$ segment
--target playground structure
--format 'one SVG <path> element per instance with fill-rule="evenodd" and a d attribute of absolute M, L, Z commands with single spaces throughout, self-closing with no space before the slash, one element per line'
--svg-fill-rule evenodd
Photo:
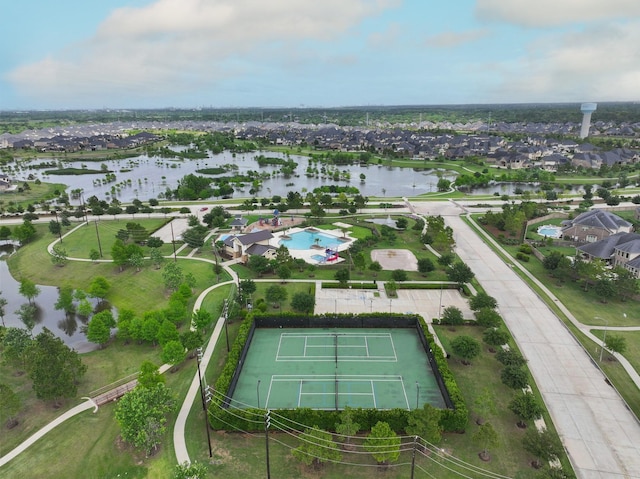
<path fill-rule="evenodd" d="M 339 258 L 339 253 L 335 247 L 335 249 L 331 248 L 326 248 L 325 251 L 325 257 L 324 262 L 330 262 L 337 261 Z"/>
<path fill-rule="evenodd" d="M 281 221 L 279 214 L 280 216 L 279 210 L 275 209 L 273 212 L 273 217 L 270 219 L 264 218 L 266 219 L 260 218 L 259 221 L 259 225 L 262 226 L 266 224 L 267 225 L 274 227 L 282 226 L 282 219 Z"/>

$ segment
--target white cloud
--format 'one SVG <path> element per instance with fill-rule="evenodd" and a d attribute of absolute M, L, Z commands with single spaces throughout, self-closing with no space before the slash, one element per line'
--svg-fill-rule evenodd
<path fill-rule="evenodd" d="M 640 99 L 640 51 L 637 47 L 640 43 L 640 21 L 621 25 L 613 25 L 592 27 L 579 33 L 556 35 L 538 41 L 530 45 L 526 56 L 513 63 L 496 64 L 491 67 L 503 76 L 503 83 L 495 93 L 496 97 L 508 97 L 508 101 L 636 101 Z"/>
<path fill-rule="evenodd" d="M 502 0 L 477 0 L 476 9 L 477 16 L 484 20 L 505 22 L 528 27 L 546 27 L 585 22 L 617 19 L 630 19 L 640 17 L 640 2 L 636 0 Z"/>
<path fill-rule="evenodd" d="M 8 74 L 7 79 L 25 96 L 42 98 L 62 104 L 86 95 L 100 98 L 99 105 L 120 104 L 117 98 L 152 97 L 170 93 L 177 95 L 206 85 L 213 87 L 218 81 L 259 68 L 262 53 L 269 52 L 269 60 L 281 58 L 286 63 L 288 50 L 307 42 L 334 42 L 365 20 L 399 4 L 399 0 L 307 0 L 158 0 L 146 7 L 117 9 L 100 25 L 95 35 L 83 44 L 75 45 L 35 63 L 20 66 Z"/>
<path fill-rule="evenodd" d="M 373 33 L 368 37 L 367 42 L 369 46 L 376 49 L 383 48 L 391 48 L 395 46 L 399 40 L 402 33 L 402 26 L 395 22 L 388 25 L 386 29 L 382 31 Z"/>
<path fill-rule="evenodd" d="M 445 32 L 428 37 L 425 42 L 426 46 L 437 48 L 451 48 L 474 42 L 490 35 L 490 31 L 483 29 L 476 29 L 463 32 L 455 32 L 451 31 Z"/>

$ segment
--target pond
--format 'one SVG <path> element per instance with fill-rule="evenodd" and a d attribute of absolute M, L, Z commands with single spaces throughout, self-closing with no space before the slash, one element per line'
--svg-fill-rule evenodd
<path fill-rule="evenodd" d="M 86 336 L 82 331 L 82 326 L 86 325 L 86 319 L 74 315 L 68 316 L 62 311 L 55 310 L 54 306 L 58 299 L 58 287 L 37 285 L 41 292 L 34 301 L 37 308 L 36 325 L 32 332 L 34 336 L 41 332 L 45 326 L 55 335 L 61 338 L 67 346 L 81 353 L 97 349 L 97 345 L 86 340 Z M 0 289 L 2 296 L 7 302 L 4 319 L 5 326 L 23 328 L 25 327 L 16 312 L 21 305 L 28 302 L 19 292 L 20 283 L 12 277 L 5 259 L 8 254 L 4 254 L 0 259 Z M 6 253 L 7 249 L 3 247 L 2 251 Z"/>
<path fill-rule="evenodd" d="M 275 173 L 280 169 L 277 165 L 260 167 L 255 159 L 259 154 L 269 157 L 294 160 L 298 165 L 293 176 L 286 178 L 281 175 L 275 175 L 263 180 L 261 190 L 257 193 L 258 197 L 284 196 L 290 191 L 300 191 L 304 188 L 309 191 L 324 185 L 352 186 L 358 188 L 363 196 L 410 196 L 437 191 L 438 172 L 432 169 L 417 169 L 375 165 L 364 166 L 352 165 L 331 167 L 341 172 L 348 172 L 351 179 L 338 181 L 328 178 L 305 176 L 311 160 L 307 157 L 276 152 L 260 151 L 234 154 L 227 151 L 203 159 L 182 161 L 143 155 L 123 160 L 107 160 L 95 162 L 82 161 L 64 162 L 63 166 L 69 168 L 83 168 L 100 171 L 102 163 L 109 170 L 115 173 L 115 181 L 106 182 L 106 173 L 79 175 L 45 175 L 46 170 L 32 167 L 45 162 L 57 162 L 55 158 L 40 158 L 21 163 L 19 170 L 3 170 L 19 181 L 24 181 L 31 178 L 51 183 L 63 183 L 68 185 L 67 191 L 83 188 L 85 199 L 93 195 L 108 200 L 114 197 L 123 202 L 129 202 L 136 198 L 144 201 L 150 198 L 157 198 L 169 188 L 176 189 L 179 179 L 188 174 L 198 174 L 196 170 L 231 164 L 238 166 L 237 175 L 253 171 Z M 236 189 L 235 197 L 249 197 L 251 185 L 247 184 L 244 189 Z M 455 177 L 449 173 L 440 172 L 441 176 L 450 179 Z M 219 175 L 201 175 L 206 176 L 232 176 L 232 172 Z M 362 182 L 359 175 L 364 174 L 366 178 Z M 319 170 L 322 164 L 314 163 Z"/>

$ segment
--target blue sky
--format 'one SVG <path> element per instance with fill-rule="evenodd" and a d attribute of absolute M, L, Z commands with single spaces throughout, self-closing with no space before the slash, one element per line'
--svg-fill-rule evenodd
<path fill-rule="evenodd" d="M 213 107 L 271 107 L 432 104 L 622 101 L 640 101 L 640 0 L 129 0 L 91 1 L 83 0 L 23 0 L 3 6 L 0 44 L 0 110 L 19 109 Z"/>

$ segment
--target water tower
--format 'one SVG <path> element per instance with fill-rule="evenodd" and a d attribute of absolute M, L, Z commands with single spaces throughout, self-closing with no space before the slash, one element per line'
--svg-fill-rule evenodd
<path fill-rule="evenodd" d="M 581 111 L 583 114 L 583 118 L 580 133 L 580 138 L 583 139 L 587 137 L 589 133 L 591 118 L 592 113 L 597 110 L 597 103 L 582 103 L 581 107 Z"/>

